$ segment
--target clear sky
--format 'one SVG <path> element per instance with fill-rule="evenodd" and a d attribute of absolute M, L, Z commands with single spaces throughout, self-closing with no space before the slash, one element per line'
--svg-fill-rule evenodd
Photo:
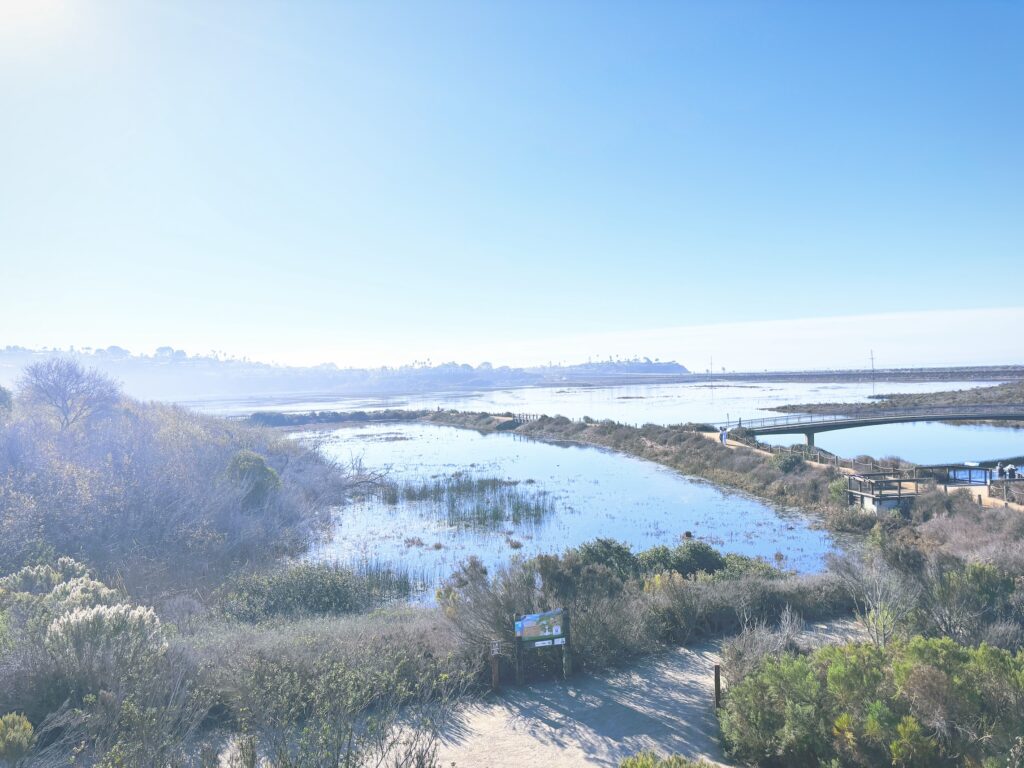
<path fill-rule="evenodd" d="M 0 0 L 0 346 L 119 346 L 146 353 L 161 345 L 287 363 L 390 364 L 428 359 L 521 364 L 635 353 L 705 368 L 708 353 L 730 368 L 864 365 L 870 349 L 884 349 L 884 364 L 1024 362 L 1024 2 L 728 2 L 301 2 Z"/>

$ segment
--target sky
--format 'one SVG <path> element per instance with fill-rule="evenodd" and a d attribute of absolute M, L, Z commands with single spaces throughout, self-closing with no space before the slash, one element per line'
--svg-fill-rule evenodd
<path fill-rule="evenodd" d="M 1019 363 L 1024 349 L 1024 4 L 1017 2 L 730 2 L 307 2 L 0 0 L 0 347 L 120 346 L 146 354 L 163 345 L 287 364 L 383 365 L 425 360 L 517 365 L 635 355 L 677 360 L 695 370 L 718 368 L 864 367 L 873 351 L 886 366 Z"/>

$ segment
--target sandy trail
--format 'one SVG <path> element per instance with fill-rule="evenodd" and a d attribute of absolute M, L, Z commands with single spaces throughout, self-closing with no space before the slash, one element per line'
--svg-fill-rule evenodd
<path fill-rule="evenodd" d="M 643 750 L 653 750 L 663 755 L 678 754 L 724 766 L 733 765 L 724 759 L 713 699 L 713 667 L 719 660 L 719 642 L 687 648 L 678 648 L 641 660 L 630 668 L 597 675 L 578 675 L 568 681 L 539 682 L 519 688 L 509 686 L 465 710 L 448 730 L 438 752 L 440 765 L 461 768 L 515 768 L 532 765 L 566 768 L 581 766 L 616 767 L 621 759 Z M 807 648 L 864 639 L 863 630 L 852 619 L 808 624 L 798 640 Z"/>
<path fill-rule="evenodd" d="M 663 754 L 681 753 L 694 758 L 702 756 L 724 765 L 713 701 L 713 667 L 718 661 L 717 646 L 707 645 L 694 648 L 679 648 L 641 661 L 631 668 L 597 676 L 579 675 L 569 681 L 538 682 L 521 688 L 508 687 L 465 711 L 459 721 L 450 729 L 439 751 L 440 765 L 464 768 L 516 768 L 533 764 L 562 768 L 573 766 L 616 766 L 622 758 L 648 748 Z"/>

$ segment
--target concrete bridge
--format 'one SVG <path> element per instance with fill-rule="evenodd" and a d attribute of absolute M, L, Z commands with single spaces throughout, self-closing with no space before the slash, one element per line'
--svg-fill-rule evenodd
<path fill-rule="evenodd" d="M 815 433 L 875 425 L 910 422 L 927 421 L 990 420 L 1024 421 L 1024 404 L 999 404 L 993 405 L 930 406 L 884 409 L 870 406 L 849 408 L 842 414 L 818 414 L 804 415 L 798 414 L 756 419 L 744 419 L 718 424 L 725 429 L 744 428 L 757 436 L 779 434 L 803 434 L 808 445 L 813 446 Z"/>

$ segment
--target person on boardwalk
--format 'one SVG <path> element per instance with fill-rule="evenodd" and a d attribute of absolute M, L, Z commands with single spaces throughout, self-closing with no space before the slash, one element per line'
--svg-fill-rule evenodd
<path fill-rule="evenodd" d="M 996 467 L 996 474 L 999 479 L 1003 479 L 1005 475 L 1005 470 L 1000 461 Z"/>
<path fill-rule="evenodd" d="M 1015 465 L 1009 464 L 1006 468 L 1005 472 L 1007 479 L 1013 480 L 1016 479 L 1017 469 Z"/>

